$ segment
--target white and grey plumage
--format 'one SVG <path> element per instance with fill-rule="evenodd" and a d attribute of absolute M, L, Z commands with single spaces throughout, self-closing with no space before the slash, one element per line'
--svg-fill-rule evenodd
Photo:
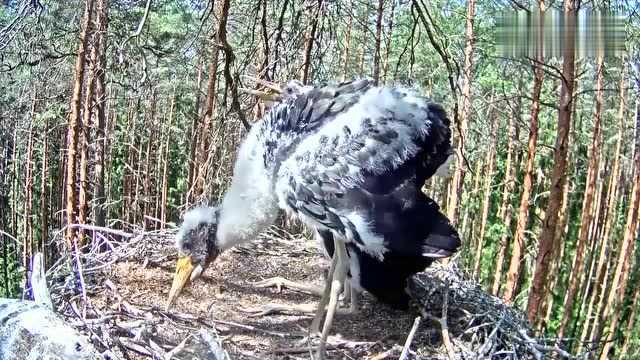
<path fill-rule="evenodd" d="M 449 122 L 442 107 L 406 88 L 375 87 L 366 79 L 337 85 L 320 87 L 304 86 L 297 81 L 289 82 L 279 102 L 252 128 L 240 147 L 231 184 L 219 208 L 198 209 L 186 214 L 176 243 L 181 255 L 190 260 L 188 265 L 178 268 L 187 268 L 192 280 L 199 276 L 206 267 L 222 251 L 252 239 L 275 219 L 280 209 L 318 231 L 330 256 L 337 249 L 333 268 L 338 277 L 351 273 L 353 287 L 366 289 L 382 301 L 397 307 L 406 307 L 408 299 L 404 289 L 407 279 L 413 274 L 422 270 L 436 258 L 450 256 L 461 245 L 458 236 L 435 202 L 422 193 L 421 187 L 446 161 L 451 153 Z M 184 274 L 180 281 L 174 281 L 170 303 L 186 281 Z"/>
<path fill-rule="evenodd" d="M 94 360 L 102 358 L 88 341 L 89 340 L 67 324 L 50 309 L 43 305 L 35 302 L 0 298 L 0 359 L 78 359 Z"/>

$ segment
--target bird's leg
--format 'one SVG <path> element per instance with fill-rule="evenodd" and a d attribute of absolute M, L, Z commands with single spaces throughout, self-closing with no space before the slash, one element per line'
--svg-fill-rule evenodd
<path fill-rule="evenodd" d="M 311 324 L 310 333 L 318 333 L 320 330 L 320 323 L 322 320 L 324 312 L 326 307 L 329 302 L 330 293 L 331 289 L 332 279 L 334 275 L 338 259 L 337 255 L 334 253 L 328 273 L 327 279 L 325 283 L 325 287 L 321 298 L 317 308 L 315 316 Z"/>
<path fill-rule="evenodd" d="M 336 311 L 338 303 L 338 298 L 342 289 L 343 283 L 347 275 L 347 268 L 348 260 L 346 257 L 346 248 L 344 242 L 337 240 L 335 242 L 335 256 L 337 260 L 334 272 L 332 277 L 331 284 L 329 303 L 325 320 L 323 327 L 317 354 L 318 359 L 324 359 L 326 347 L 326 341 L 328 337 Z M 319 307 L 320 310 L 325 307 Z"/>
<path fill-rule="evenodd" d="M 349 310 L 348 309 L 349 314 L 357 314 L 359 311 L 358 301 L 359 299 L 359 292 L 352 286 L 350 286 L 350 288 L 349 295 L 350 293 L 349 301 L 350 305 Z"/>
<path fill-rule="evenodd" d="M 351 301 L 352 290 L 351 283 L 348 278 L 345 278 L 345 280 L 343 284 L 343 289 L 342 293 L 343 295 L 342 301 L 343 299 L 344 304 L 350 303 Z"/>
<path fill-rule="evenodd" d="M 320 286 L 300 282 L 296 282 L 280 277 L 275 277 L 267 279 L 251 284 L 257 287 L 263 288 L 275 286 L 278 292 L 281 292 L 283 287 L 298 291 L 307 293 L 318 296 L 322 296 L 323 292 L 323 288 Z"/>

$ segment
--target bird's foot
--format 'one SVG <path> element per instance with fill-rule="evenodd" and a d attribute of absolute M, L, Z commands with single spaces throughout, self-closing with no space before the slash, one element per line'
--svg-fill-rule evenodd
<path fill-rule="evenodd" d="M 319 286 L 311 284 L 296 282 L 280 277 L 275 277 L 252 283 L 252 285 L 260 288 L 275 287 L 277 288 L 277 292 L 280 293 L 283 287 L 286 288 L 307 293 L 318 296 L 321 296 L 323 292 L 323 288 Z"/>

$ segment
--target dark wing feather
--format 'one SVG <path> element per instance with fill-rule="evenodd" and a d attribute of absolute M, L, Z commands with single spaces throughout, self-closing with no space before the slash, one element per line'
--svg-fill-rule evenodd
<path fill-rule="evenodd" d="M 277 175 L 276 192 L 279 196 L 281 207 L 297 214 L 304 220 L 313 225 L 334 230 L 349 240 L 362 244 L 359 233 L 367 229 L 357 229 L 363 225 L 354 220 L 353 214 L 361 209 L 347 206 L 340 200 L 350 191 L 370 183 L 368 191 L 372 193 L 386 193 L 399 185 L 395 181 L 405 181 L 409 178 L 419 188 L 450 155 L 450 133 L 447 119 L 442 108 L 411 92 L 399 89 L 371 88 L 366 82 L 344 84 L 330 91 L 324 88 L 312 91 L 298 98 L 287 114 L 293 118 L 281 122 L 298 125 L 286 129 L 290 134 L 295 133 L 298 140 L 283 153 Z M 401 171 L 403 176 L 393 177 L 388 174 Z M 314 116 L 315 110 L 322 116 Z"/>

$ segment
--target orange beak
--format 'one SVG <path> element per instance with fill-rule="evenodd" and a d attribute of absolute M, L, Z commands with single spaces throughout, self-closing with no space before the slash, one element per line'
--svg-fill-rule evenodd
<path fill-rule="evenodd" d="M 178 259 L 176 267 L 176 270 L 171 288 L 168 301 L 165 310 L 169 310 L 172 305 L 182 291 L 185 285 L 188 283 L 195 268 L 192 262 L 191 257 L 187 256 Z"/>

